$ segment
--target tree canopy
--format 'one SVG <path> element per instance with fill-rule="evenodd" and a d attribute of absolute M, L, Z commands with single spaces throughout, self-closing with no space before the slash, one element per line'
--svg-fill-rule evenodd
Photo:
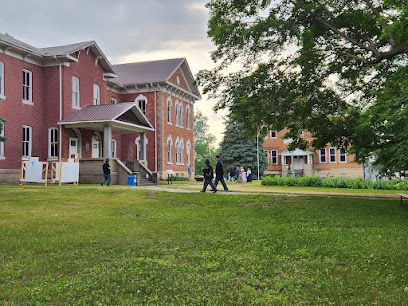
<path fill-rule="evenodd" d="M 219 64 L 213 71 L 203 70 L 197 76 L 197 81 L 212 98 L 218 98 L 216 109 L 228 108 L 232 120 L 246 123 L 243 128 L 248 135 L 255 135 L 262 125 L 262 134 L 269 128 L 280 130 L 288 128 L 287 137 L 294 139 L 289 148 L 323 147 L 328 144 L 349 149 L 356 154 L 357 160 L 362 161 L 370 155 L 375 155 L 387 168 L 395 164 L 395 158 L 399 158 L 398 166 L 408 165 L 408 154 L 394 155 L 408 148 L 404 137 L 408 131 L 405 123 L 407 119 L 407 93 L 405 81 L 408 76 L 406 67 L 408 50 L 408 5 L 406 1 L 396 0 L 279 0 L 212 0 L 206 5 L 210 10 L 208 34 L 218 48 L 212 53 L 212 59 Z M 301 130 L 308 130 L 314 138 L 310 144 L 299 136 Z M 225 73 L 225 68 L 234 67 L 235 63 L 241 64 L 236 72 Z M 388 162 L 391 155 L 394 159 L 392 163 Z"/>
<path fill-rule="evenodd" d="M 211 164 L 215 165 L 215 161 L 216 149 L 212 146 L 215 141 L 215 136 L 208 132 L 209 127 L 208 122 L 208 117 L 204 116 L 200 111 L 197 111 L 194 116 L 194 137 L 195 169 L 195 173 L 200 174 L 202 169 L 204 168 L 204 163 L 206 159 L 210 160 Z"/>

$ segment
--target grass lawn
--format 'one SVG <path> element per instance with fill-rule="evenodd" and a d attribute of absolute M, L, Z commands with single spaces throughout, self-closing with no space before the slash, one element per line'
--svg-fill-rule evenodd
<path fill-rule="evenodd" d="M 226 195 L 193 193 L 187 194 L 156 192 L 123 186 L 102 187 L 94 185 L 47 187 L 32 185 L 20 186 L 0 185 L 0 304 L 209 304 L 354 304 L 408 305 L 408 202 L 401 206 L 399 200 L 378 200 L 355 198 L 296 197 L 265 195 Z"/>

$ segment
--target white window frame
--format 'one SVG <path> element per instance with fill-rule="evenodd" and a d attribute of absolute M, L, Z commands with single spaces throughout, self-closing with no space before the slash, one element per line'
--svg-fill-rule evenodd
<path fill-rule="evenodd" d="M 111 142 L 111 157 L 113 158 L 117 158 L 117 141 L 114 139 L 112 139 Z"/>
<path fill-rule="evenodd" d="M 99 85 L 95 84 L 93 84 L 93 105 L 100 105 L 100 89 Z"/>
<path fill-rule="evenodd" d="M 175 124 L 178 128 L 179 124 L 179 104 L 178 99 L 175 103 L 175 120 L 176 122 Z"/>
<path fill-rule="evenodd" d="M 4 142 L 0 142 L 0 160 L 4 160 L 5 158 L 5 144 Z M 3 126 L 3 128 L 0 132 L 0 136 L 3 137 L 5 137 L 5 126 Z"/>
<path fill-rule="evenodd" d="M 146 96 L 140 94 L 135 100 L 135 102 L 137 105 L 137 106 L 141 111 L 146 116 L 147 106 L 148 101 Z M 142 103 L 143 105 L 140 104 Z"/>
<path fill-rule="evenodd" d="M 277 130 L 270 130 L 270 139 L 277 139 Z M 275 134 L 273 137 L 273 132 Z"/>
<path fill-rule="evenodd" d="M 177 164 L 181 163 L 178 161 L 180 160 L 179 149 L 180 143 L 178 138 L 177 138 L 175 143 L 176 159 L 176 164 Z"/>
<path fill-rule="evenodd" d="M 80 94 L 79 79 L 78 77 L 72 76 L 72 108 L 76 109 L 80 109 Z"/>
<path fill-rule="evenodd" d="M 33 86 L 32 85 L 32 72 L 28 70 L 23 69 L 23 103 L 28 104 L 33 104 L 32 93 Z M 27 89 L 28 90 L 27 95 L 28 93 L 28 97 L 27 98 L 25 93 Z M 28 84 L 24 83 L 27 81 L 28 81 Z"/>
<path fill-rule="evenodd" d="M 338 150 L 339 154 L 339 163 L 347 163 L 346 151 L 343 149 L 341 148 Z M 342 159 L 342 156 L 344 156 L 344 161 L 340 160 Z"/>
<path fill-rule="evenodd" d="M 191 129 L 190 120 L 191 115 L 190 117 L 191 111 L 189 105 L 187 105 L 186 110 L 186 129 L 189 130 Z"/>
<path fill-rule="evenodd" d="M 182 138 L 179 143 L 179 163 L 180 165 L 184 165 L 184 156 L 183 158 L 184 150 L 184 143 L 183 138 Z"/>
<path fill-rule="evenodd" d="M 4 99 L 5 98 L 4 85 L 4 80 L 5 76 L 4 71 L 4 63 L 0 61 L 0 98 Z"/>
<path fill-rule="evenodd" d="M 113 105 L 117 104 L 117 100 L 115 98 L 111 98 L 111 104 Z"/>
<path fill-rule="evenodd" d="M 276 150 L 271 150 L 271 165 L 278 165 L 278 151 Z M 275 157 L 273 156 L 273 152 L 275 152 Z M 276 159 L 274 163 L 274 158 Z"/>
<path fill-rule="evenodd" d="M 319 150 L 319 163 L 322 164 L 326 164 L 327 162 L 327 152 L 326 148 L 323 148 Z M 322 161 L 322 157 L 324 157 L 324 161 Z M 324 151 L 324 154 L 321 153 Z"/>
<path fill-rule="evenodd" d="M 330 149 L 329 147 L 329 163 L 333 164 L 337 163 L 336 152 L 336 148 L 331 147 Z M 332 161 L 332 156 L 334 157 L 334 161 Z M 333 152 L 335 153 L 332 153 Z"/>
<path fill-rule="evenodd" d="M 167 100 L 167 123 L 170 125 L 172 125 L 172 101 L 170 97 L 168 97 Z"/>
<path fill-rule="evenodd" d="M 25 160 L 30 158 L 32 153 L 32 128 L 31 126 L 23 125 L 23 136 L 22 141 L 23 145 L 22 158 L 25 159 Z M 24 139 L 27 134 L 28 132 L 28 140 Z M 25 144 L 27 144 L 27 149 L 25 145 Z M 28 154 L 25 154 L 26 153 Z"/>
<path fill-rule="evenodd" d="M 186 144 L 186 148 L 187 160 L 187 165 L 189 165 L 190 167 L 191 163 L 191 143 L 189 139 Z"/>
<path fill-rule="evenodd" d="M 179 107 L 179 127 L 183 127 L 183 107 L 182 102 L 180 102 Z"/>
<path fill-rule="evenodd" d="M 168 164 L 173 164 L 172 159 L 172 150 L 173 142 L 171 136 L 169 136 L 167 140 L 167 148 L 168 160 Z"/>
<path fill-rule="evenodd" d="M 48 159 L 51 160 L 58 160 L 58 152 L 59 154 L 58 147 L 59 143 L 58 142 L 58 128 L 54 127 L 52 127 L 48 129 Z M 56 149 L 54 151 L 54 155 L 52 154 L 53 149 L 52 151 L 53 145 Z"/>

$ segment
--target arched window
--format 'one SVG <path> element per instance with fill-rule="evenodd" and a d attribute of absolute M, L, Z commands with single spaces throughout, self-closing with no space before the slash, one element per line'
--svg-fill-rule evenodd
<path fill-rule="evenodd" d="M 180 102 L 179 109 L 179 126 L 182 127 L 183 127 L 183 107 L 182 102 Z"/>
<path fill-rule="evenodd" d="M 184 152 L 184 142 L 182 138 L 179 144 L 179 162 L 180 164 L 184 164 L 184 160 L 183 156 Z"/>
<path fill-rule="evenodd" d="M 187 165 L 191 165 L 191 143 L 189 139 L 186 144 L 186 148 L 187 160 Z"/>
<path fill-rule="evenodd" d="M 135 99 L 135 102 L 139 108 L 142 112 L 144 114 L 146 114 L 147 99 L 148 98 L 141 94 Z"/>
<path fill-rule="evenodd" d="M 179 103 L 177 100 L 175 103 L 175 116 L 176 126 L 179 126 Z"/>
<path fill-rule="evenodd" d="M 168 160 L 168 164 L 172 164 L 172 148 L 173 142 L 171 136 L 169 136 L 167 140 L 167 146 Z"/>
<path fill-rule="evenodd" d="M 180 161 L 180 150 L 179 146 L 180 146 L 179 138 L 177 137 L 175 144 L 176 156 L 176 163 L 177 165 Z"/>
<path fill-rule="evenodd" d="M 99 85 L 95 84 L 93 86 L 93 105 L 100 105 L 100 89 Z"/>
<path fill-rule="evenodd" d="M 167 100 L 167 120 L 168 124 L 172 124 L 172 118 L 171 120 L 172 112 L 172 101 L 170 97 L 168 97 Z"/>
<path fill-rule="evenodd" d="M 140 143 L 140 134 L 135 140 L 136 148 L 137 146 L 136 159 L 139 160 L 140 160 L 140 148 L 141 150 Z M 148 139 L 146 135 L 145 139 L 146 143 L 144 144 L 147 145 L 148 143 Z"/>
<path fill-rule="evenodd" d="M 58 158 L 58 129 L 56 128 L 49 128 L 49 135 L 48 140 L 49 138 L 48 154 L 48 158 L 50 159 L 54 159 Z"/>
<path fill-rule="evenodd" d="M 189 131 L 190 127 L 190 109 L 189 105 L 187 105 L 186 110 L 186 127 Z"/>

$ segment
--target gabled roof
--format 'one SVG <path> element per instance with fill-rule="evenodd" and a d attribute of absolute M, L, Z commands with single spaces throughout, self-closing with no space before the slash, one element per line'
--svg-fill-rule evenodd
<path fill-rule="evenodd" d="M 186 78 L 186 82 L 189 83 L 189 87 L 194 95 L 200 98 L 200 94 L 197 88 L 191 84 L 193 79 L 190 69 L 185 58 L 173 58 L 175 59 L 170 59 L 151 61 L 139 62 L 115 65 L 112 66 L 118 76 L 118 77 L 109 81 L 124 86 L 155 83 L 166 83 L 179 67 L 183 72 Z"/>
<path fill-rule="evenodd" d="M 33 54 L 44 59 L 64 58 L 69 61 L 77 61 L 77 59 L 70 56 L 72 54 L 78 51 L 90 48 L 95 55 L 106 72 L 111 73 L 115 73 L 111 65 L 106 57 L 98 46 L 95 41 L 87 41 L 73 44 L 50 47 L 42 48 L 37 48 L 18 40 L 13 38 L 13 37 L 2 34 L 0 34 L 0 45 L 3 44 L 21 51 Z"/>
<path fill-rule="evenodd" d="M 111 124 L 117 133 L 125 133 L 122 131 L 131 132 L 136 132 L 151 131 L 155 129 L 145 116 L 140 110 L 134 102 L 128 102 L 124 103 L 103 105 L 95 105 L 87 106 L 69 115 L 57 123 L 61 125 L 76 127 L 91 127 L 98 131 L 96 127 L 99 126 L 99 130 L 103 130 L 103 124 Z"/>

